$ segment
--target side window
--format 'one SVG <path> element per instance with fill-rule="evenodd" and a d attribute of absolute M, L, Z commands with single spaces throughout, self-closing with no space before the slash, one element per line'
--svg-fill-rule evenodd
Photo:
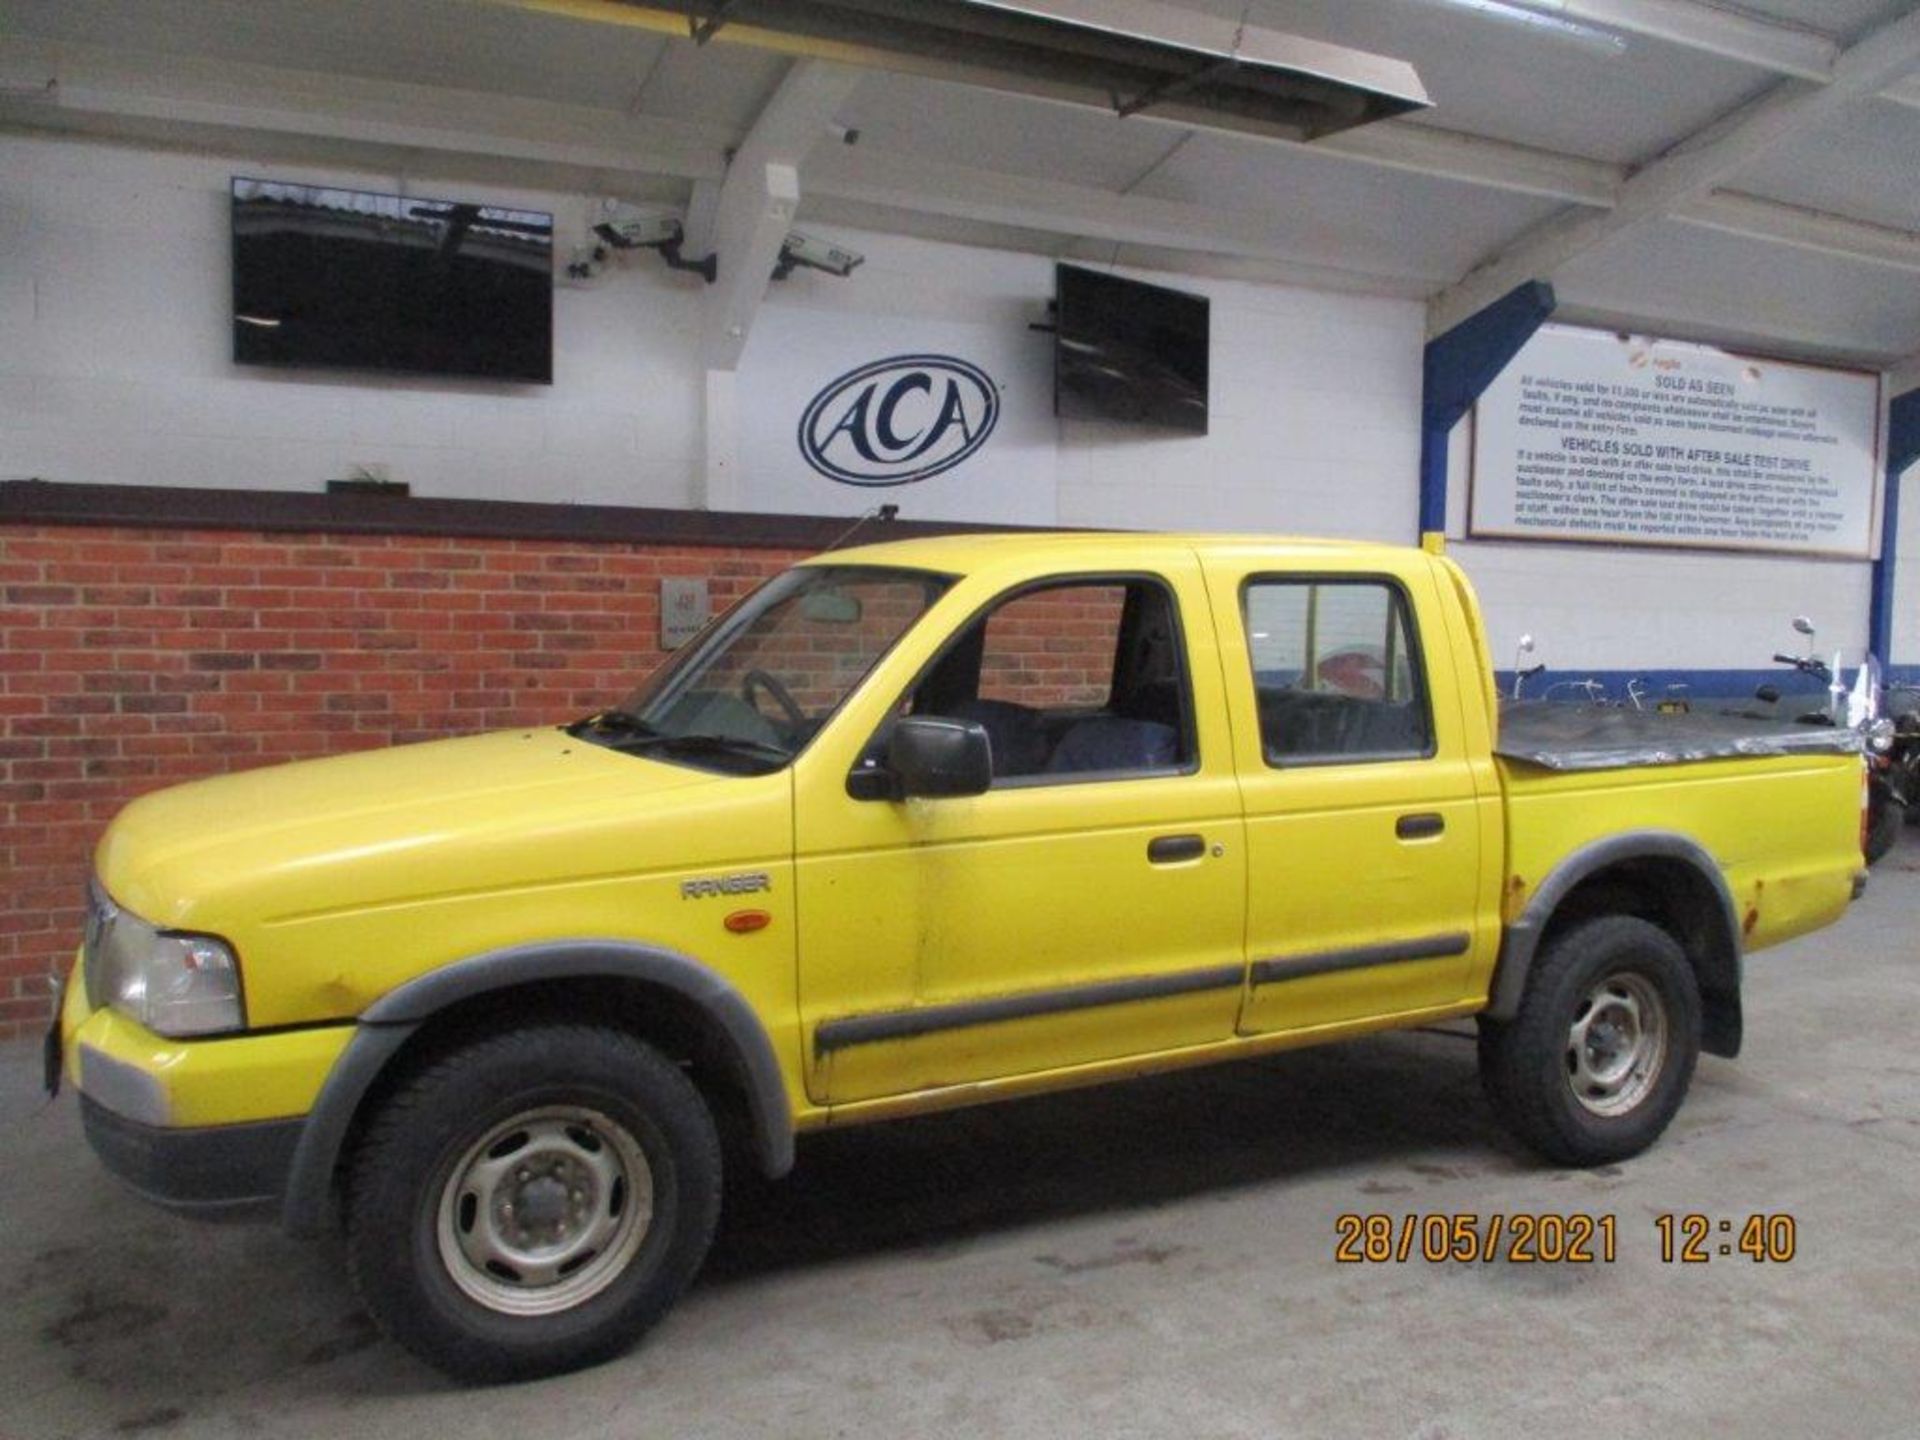
<path fill-rule="evenodd" d="M 1099 710 L 1109 704 L 1121 622 L 1128 590 L 1120 585 L 1073 586 L 1033 590 L 1002 603 L 985 616 L 977 698 L 1043 710 Z"/>
<path fill-rule="evenodd" d="M 1031 586 L 995 604 L 954 640 L 909 697 L 908 712 L 976 721 L 986 729 L 992 747 L 995 782 L 1043 783 L 1052 778 L 1174 773 L 1191 767 L 1195 753 L 1189 689 L 1175 603 L 1166 586 L 1151 580 L 1098 579 Z"/>
<path fill-rule="evenodd" d="M 1433 753 L 1432 729 L 1424 679 L 1403 593 L 1395 585 L 1375 580 L 1255 580 L 1243 591 L 1243 618 L 1248 636 L 1264 754 L 1271 765 L 1420 757 Z"/>

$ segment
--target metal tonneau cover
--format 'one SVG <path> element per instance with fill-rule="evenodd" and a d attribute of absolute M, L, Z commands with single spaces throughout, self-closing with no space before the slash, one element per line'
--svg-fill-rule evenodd
<path fill-rule="evenodd" d="M 1729 713 L 1694 712 L 1674 714 L 1582 704 L 1518 701 L 1501 706 L 1496 753 L 1505 758 L 1557 771 L 1570 772 L 1678 764 L 1719 759 L 1814 753 L 1861 753 L 1860 734 L 1846 727 L 1793 723 Z"/>

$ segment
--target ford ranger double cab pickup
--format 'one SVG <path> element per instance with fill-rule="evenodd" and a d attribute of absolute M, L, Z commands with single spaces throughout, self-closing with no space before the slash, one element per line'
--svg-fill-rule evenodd
<path fill-rule="evenodd" d="M 1521 1141 L 1555 1164 L 1586 1167 L 1635 1155 L 1659 1136 L 1683 1101 L 1700 1050 L 1731 1057 L 1740 1048 L 1742 955 L 1834 921 L 1861 877 L 1862 761 L 1849 732 L 1702 717 L 1499 706 L 1475 597 L 1454 563 L 1421 549 L 1253 538 L 1030 534 L 906 540 L 829 553 L 790 569 L 732 608 L 620 704 L 564 726 L 479 735 L 209 778 L 138 799 L 98 844 L 86 934 L 49 1045 L 49 1083 L 71 1080 L 90 1142 L 107 1166 L 153 1200 L 192 1213 L 268 1207 L 297 1235 L 343 1224 L 356 1290 L 389 1335 L 454 1375 L 497 1378 L 554 1372 L 616 1354 L 664 1312 L 701 1267 L 721 1204 L 723 1149 L 779 1177 L 805 1133 L 1475 1015 L 1488 1101 Z"/>

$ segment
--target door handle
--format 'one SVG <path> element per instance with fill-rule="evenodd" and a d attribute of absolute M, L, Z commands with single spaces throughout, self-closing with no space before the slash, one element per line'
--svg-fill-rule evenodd
<path fill-rule="evenodd" d="M 1431 837 L 1442 833 L 1445 828 L 1444 817 L 1437 813 L 1427 812 L 1400 816 L 1396 823 L 1396 836 L 1403 841 Z"/>
<path fill-rule="evenodd" d="M 1147 856 L 1150 862 L 1156 864 L 1171 864 L 1199 858 L 1204 854 L 1206 847 L 1204 837 L 1198 834 L 1184 834 L 1155 837 L 1147 845 Z"/>

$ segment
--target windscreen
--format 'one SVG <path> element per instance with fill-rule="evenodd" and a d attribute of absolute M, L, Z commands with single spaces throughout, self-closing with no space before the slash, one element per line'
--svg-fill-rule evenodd
<path fill-rule="evenodd" d="M 950 585 L 948 577 L 913 570 L 854 566 L 805 566 L 792 569 L 764 585 L 616 708 L 573 726 L 573 733 L 602 744 L 670 759 L 743 770 L 775 768 L 799 753 L 880 660 Z"/>

